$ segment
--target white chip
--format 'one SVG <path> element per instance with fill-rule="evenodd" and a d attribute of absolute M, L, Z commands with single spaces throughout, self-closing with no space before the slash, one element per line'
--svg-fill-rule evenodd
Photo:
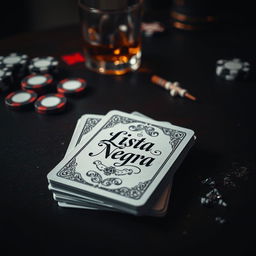
<path fill-rule="evenodd" d="M 40 68 L 48 67 L 51 63 L 51 61 L 44 59 L 40 60 L 39 60 L 34 63 L 34 66 Z"/>
<path fill-rule="evenodd" d="M 8 65 L 11 64 L 15 64 L 20 62 L 21 58 L 18 56 L 12 56 L 4 58 L 3 62 Z"/>
<path fill-rule="evenodd" d="M 240 62 L 234 61 L 229 61 L 225 63 L 224 66 L 224 67 L 229 69 L 232 70 L 238 70 L 242 68 L 242 64 Z"/>
<path fill-rule="evenodd" d="M 31 96 L 30 94 L 25 92 L 23 92 L 15 94 L 12 98 L 13 101 L 17 103 L 20 103 L 28 101 L 31 97 Z"/>
<path fill-rule="evenodd" d="M 27 80 L 28 83 L 32 85 L 36 85 L 44 83 L 48 80 L 47 79 L 45 76 L 34 76 L 36 77 L 32 77 Z"/>
<path fill-rule="evenodd" d="M 57 106 L 60 102 L 61 104 L 61 99 L 57 97 L 51 96 L 44 98 L 41 102 L 42 105 L 46 107 L 52 107 Z"/>
<path fill-rule="evenodd" d="M 64 83 L 63 84 L 63 88 L 67 90 L 75 90 L 81 87 L 81 82 L 75 80 L 72 80 L 68 81 Z"/>

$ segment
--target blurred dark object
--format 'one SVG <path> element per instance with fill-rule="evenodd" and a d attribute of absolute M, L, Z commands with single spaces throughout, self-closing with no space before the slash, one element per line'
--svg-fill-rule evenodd
<path fill-rule="evenodd" d="M 42 30 L 49 29 L 61 26 L 73 24 L 78 23 L 78 17 L 77 0 L 53 0 L 55 1 L 47 0 L 21 0 L 17 1 L 1 1 L 0 6 L 1 13 L 0 18 L 0 39 L 6 37 L 16 34 L 21 33 L 28 32 L 32 32 L 38 30 Z"/>
<path fill-rule="evenodd" d="M 248 26 L 252 27 L 256 25 L 254 1 L 247 0 L 237 1 L 227 0 L 225 1 L 217 0 L 217 13 L 219 21 L 220 24 L 225 25 L 244 26 Z"/>
<path fill-rule="evenodd" d="M 12 2 L 14 1 L 1 1 L 0 6 L 0 11 L 1 9 L 0 16 L 0 38 L 8 36 L 15 33 L 19 33 L 25 31 L 27 27 L 29 22 L 27 5 L 25 0 L 21 0 L 19 1 L 15 1 L 15 3 Z"/>
<path fill-rule="evenodd" d="M 179 29 L 190 30 L 195 30 L 204 28 L 210 24 L 216 21 L 217 9 L 216 1 L 210 0 L 207 1 L 203 0 L 174 0 L 170 13 L 172 26 Z"/>
<path fill-rule="evenodd" d="M 208 25 L 217 24 L 224 27 L 225 25 L 234 26 L 254 26 L 256 20 L 254 16 L 254 1 L 246 0 L 240 1 L 222 0 L 177 0 L 145 0 L 144 3 L 145 8 L 144 15 L 146 21 L 158 20 L 168 25 L 175 20 L 183 24 L 187 24 L 201 28 L 207 28 Z M 0 18 L 0 39 L 15 34 L 26 32 L 31 32 L 37 30 L 48 29 L 60 26 L 78 23 L 78 19 L 77 0 L 20 0 L 18 1 L 1 1 L 0 6 L 1 13 Z M 108 3 L 113 0 L 106 0 Z"/>
<path fill-rule="evenodd" d="M 152 18 L 156 20 L 160 20 L 166 23 L 174 25 L 179 28 L 190 30 L 207 29 L 207 28 L 216 26 L 219 28 L 242 26 L 248 26 L 252 27 L 255 26 L 254 9 L 254 2 L 249 0 L 237 1 L 227 0 L 223 1 L 219 0 L 171 0 L 167 1 L 161 0 L 156 1 L 154 0 L 145 0 L 145 19 L 152 20 Z"/>

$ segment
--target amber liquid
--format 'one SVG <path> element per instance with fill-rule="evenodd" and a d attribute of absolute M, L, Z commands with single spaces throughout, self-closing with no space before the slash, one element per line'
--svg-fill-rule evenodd
<path fill-rule="evenodd" d="M 98 63 L 99 67 L 98 68 L 101 73 L 121 75 L 130 71 L 129 62 L 132 64 L 133 61 L 131 61 L 134 56 L 140 55 L 141 48 L 141 44 L 137 43 L 132 44 L 128 45 L 113 46 L 109 45 L 96 45 L 84 43 L 84 51 L 87 61 L 89 60 L 92 63 Z M 108 63 L 109 68 L 105 68 L 104 63 Z"/>
<path fill-rule="evenodd" d="M 120 75 L 128 72 L 133 69 L 131 66 L 140 58 L 141 50 L 141 44 L 137 42 L 138 43 L 128 43 L 117 45 L 118 44 L 112 45 L 91 44 L 85 42 L 83 47 L 86 58 L 86 62 L 90 61 L 89 62 L 89 68 L 93 69 L 97 69 L 98 72 L 107 74 L 111 74 Z"/>

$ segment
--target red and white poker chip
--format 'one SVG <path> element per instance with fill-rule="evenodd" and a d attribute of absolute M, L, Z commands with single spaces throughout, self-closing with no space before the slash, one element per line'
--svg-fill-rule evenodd
<path fill-rule="evenodd" d="M 35 109 L 38 113 L 45 114 L 50 113 L 54 113 L 62 111 L 65 109 L 67 103 L 67 99 L 66 98 L 63 94 L 57 93 L 52 93 L 41 96 L 34 102 Z"/>
<path fill-rule="evenodd" d="M 13 109 L 20 109 L 31 105 L 36 101 L 37 97 L 37 93 L 36 93 L 33 91 L 28 90 L 24 91 L 25 90 L 20 90 L 11 93 L 6 96 L 5 101 L 6 106 Z"/>
<path fill-rule="evenodd" d="M 26 90 L 33 90 L 37 92 L 42 90 L 47 89 L 52 85 L 53 81 L 53 77 L 49 74 L 33 74 L 26 76 L 21 82 L 21 87 Z"/>
<path fill-rule="evenodd" d="M 87 83 L 85 79 L 79 78 L 66 78 L 68 79 L 64 79 L 58 83 L 57 87 L 57 91 L 66 95 L 70 95 L 79 94 L 85 91 L 86 87 L 87 87 Z"/>

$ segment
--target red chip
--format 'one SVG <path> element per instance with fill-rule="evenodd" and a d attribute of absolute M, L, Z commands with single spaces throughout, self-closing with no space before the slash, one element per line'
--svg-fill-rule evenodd
<path fill-rule="evenodd" d="M 26 76 L 21 82 L 21 87 L 26 90 L 33 90 L 37 92 L 41 92 L 42 91 L 50 88 L 53 82 L 53 77 L 49 74 L 33 74 Z"/>
<path fill-rule="evenodd" d="M 58 93 L 55 93 L 51 94 L 47 94 L 42 96 L 38 98 L 34 104 L 35 108 L 38 113 L 43 114 L 54 113 L 62 111 L 65 109 L 67 103 L 67 99 L 66 98 L 63 94 Z"/>
<path fill-rule="evenodd" d="M 85 91 L 86 87 L 87 87 L 87 83 L 85 79 L 79 78 L 72 78 L 68 79 L 65 79 L 59 82 L 57 86 L 57 91 L 66 95 L 72 95 L 79 94 Z"/>
<path fill-rule="evenodd" d="M 5 101 L 6 106 L 13 109 L 20 109 L 29 106 L 33 104 L 37 98 L 37 93 L 36 93 L 33 91 L 28 90 L 24 91 L 25 90 L 21 90 L 13 92 L 6 96 Z"/>

